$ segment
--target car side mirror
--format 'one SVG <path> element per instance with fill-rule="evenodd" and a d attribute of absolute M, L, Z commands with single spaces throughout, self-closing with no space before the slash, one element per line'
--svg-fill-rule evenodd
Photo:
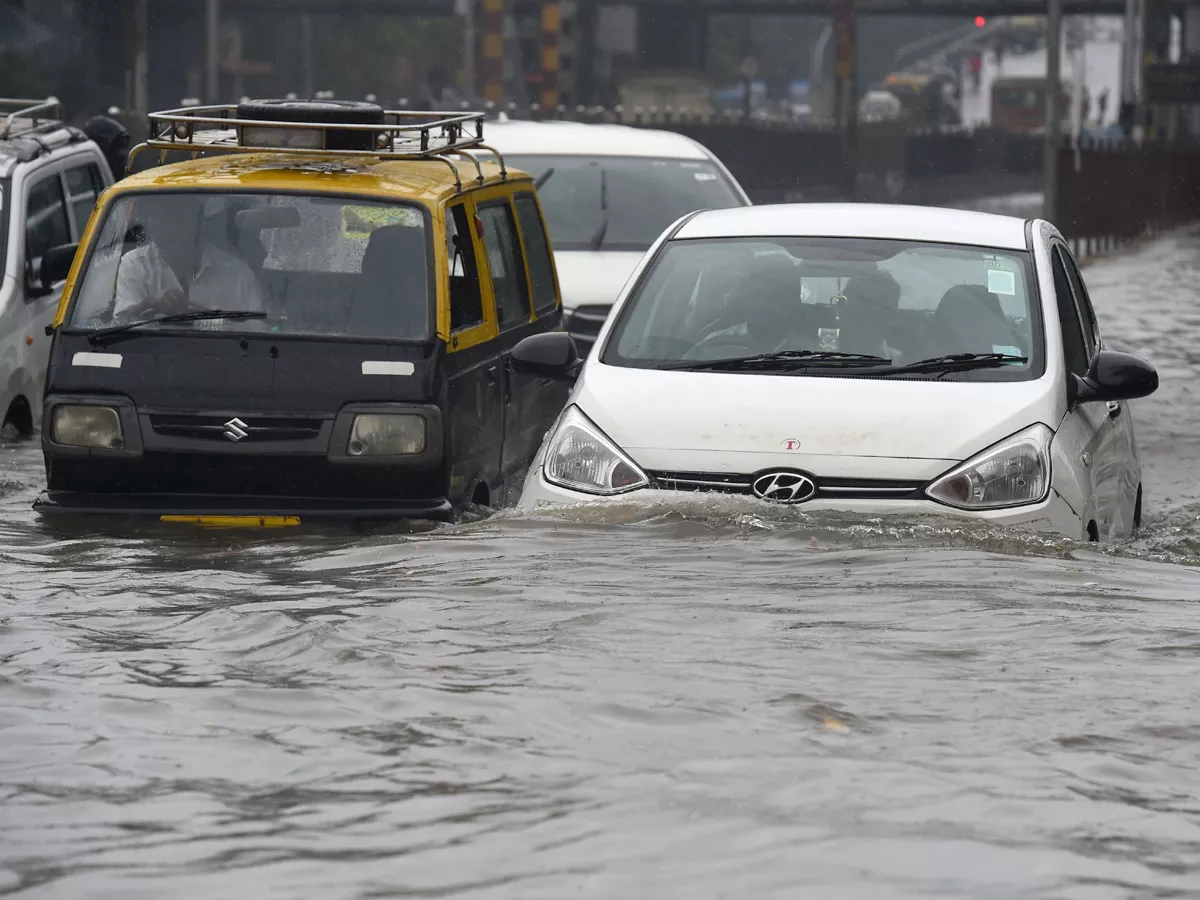
<path fill-rule="evenodd" d="M 1159 388 L 1159 377 L 1154 367 L 1138 357 L 1114 351 L 1100 350 L 1087 376 L 1079 381 L 1076 402 L 1114 401 L 1139 399 L 1153 394 Z"/>
<path fill-rule="evenodd" d="M 529 376 L 565 380 L 573 379 L 578 374 L 582 361 L 573 338 L 567 332 L 550 332 L 530 336 L 519 342 L 513 350 L 511 359 L 513 368 L 516 373 Z"/>
<path fill-rule="evenodd" d="M 41 286 L 47 293 L 52 289 L 53 285 L 66 279 L 69 273 L 76 253 L 78 249 L 78 242 L 54 247 L 46 251 L 41 260 L 40 275 Z"/>

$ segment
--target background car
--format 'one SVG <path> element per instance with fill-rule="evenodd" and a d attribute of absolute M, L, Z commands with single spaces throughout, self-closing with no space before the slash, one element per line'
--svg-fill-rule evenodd
<path fill-rule="evenodd" d="M 30 435 L 40 423 L 43 385 L 51 342 L 45 329 L 53 320 L 64 282 L 42 279 L 42 264 L 49 254 L 74 252 L 63 248 L 79 241 L 100 193 L 112 182 L 112 174 L 102 152 L 78 129 L 63 124 L 58 101 L 0 100 L 0 249 L 0 384 L 0 439 L 11 440 Z"/>
<path fill-rule="evenodd" d="M 1105 349 L 1082 277 L 1060 233 L 1045 221 L 915 207 L 813 204 L 698 213 L 678 222 L 646 258 L 585 364 L 568 406 L 534 462 L 520 505 L 528 507 L 627 496 L 677 497 L 686 492 L 733 494 L 790 505 L 871 513 L 952 513 L 1094 539 L 1127 537 L 1142 519 L 1141 475 L 1131 414 L 1124 401 L 1153 393 L 1159 382 L 1154 369 L 1139 359 Z M 577 368 L 566 334 L 531 339 L 513 352 L 518 371 L 569 374 Z"/>
<path fill-rule="evenodd" d="M 641 258 L 663 231 L 680 216 L 695 210 L 749 206 L 749 198 L 721 162 L 700 144 L 680 134 L 618 125 L 559 122 L 497 122 L 486 125 L 486 142 L 502 154 L 509 165 L 533 175 L 548 224 L 562 290 L 565 326 L 585 352 L 592 345 L 613 303 Z"/>

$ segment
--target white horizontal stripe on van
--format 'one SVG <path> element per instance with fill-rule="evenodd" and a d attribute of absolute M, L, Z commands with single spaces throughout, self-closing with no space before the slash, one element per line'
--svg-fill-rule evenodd
<path fill-rule="evenodd" d="M 123 358 L 121 354 L 86 352 L 81 351 L 74 354 L 72 361 L 72 366 L 110 368 L 117 369 L 121 368 Z"/>
<path fill-rule="evenodd" d="M 378 375 L 411 376 L 415 371 L 415 365 L 411 362 L 367 361 L 362 361 L 362 375 Z"/>

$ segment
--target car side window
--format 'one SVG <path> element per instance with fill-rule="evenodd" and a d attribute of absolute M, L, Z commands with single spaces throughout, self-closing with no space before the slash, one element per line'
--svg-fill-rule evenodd
<path fill-rule="evenodd" d="M 479 215 L 483 223 L 483 236 L 496 299 L 499 327 L 503 329 L 530 322 L 531 316 L 524 263 L 510 206 L 506 200 L 480 208 Z"/>
<path fill-rule="evenodd" d="M 449 209 L 446 219 L 447 255 L 449 266 L 449 286 L 451 331 L 458 331 L 478 326 L 485 320 L 474 248 L 469 219 L 465 205 L 459 204 Z"/>
<path fill-rule="evenodd" d="M 549 243 L 536 202 L 531 194 L 518 194 L 514 202 L 524 241 L 533 293 L 534 308 L 540 314 L 554 310 L 557 305 L 557 297 L 553 264 Z"/>
<path fill-rule="evenodd" d="M 1101 339 L 1098 323 L 1087 290 L 1077 266 L 1070 254 L 1059 246 L 1058 251 L 1062 256 L 1063 264 L 1072 287 L 1081 317 L 1089 349 L 1089 356 L 1094 356 L 1100 347 Z"/>
<path fill-rule="evenodd" d="M 103 191 L 104 183 L 98 166 L 94 162 L 67 168 L 65 175 L 68 198 L 74 220 L 74 237 L 77 241 L 81 237 L 99 195 Z"/>
<path fill-rule="evenodd" d="M 71 236 L 61 177 L 56 173 L 44 177 L 30 186 L 26 210 L 26 259 L 30 262 L 36 276 L 42 258 L 47 251 L 54 247 L 70 243 Z"/>
<path fill-rule="evenodd" d="M 1089 357 L 1085 338 L 1068 275 L 1058 248 L 1054 248 L 1051 255 L 1053 277 L 1066 364 L 1069 370 L 1078 375 L 1085 375 L 1089 368 Z"/>

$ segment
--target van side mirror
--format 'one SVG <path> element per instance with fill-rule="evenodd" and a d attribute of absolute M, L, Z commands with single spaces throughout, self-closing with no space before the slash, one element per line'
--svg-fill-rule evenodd
<path fill-rule="evenodd" d="M 41 260 L 40 275 L 41 286 L 47 293 L 51 290 L 53 285 L 66 279 L 69 273 L 76 253 L 78 249 L 78 242 L 54 247 L 46 251 Z"/>
<path fill-rule="evenodd" d="M 1076 400 L 1080 403 L 1100 401 L 1114 401 L 1139 399 L 1153 394 L 1159 388 L 1159 377 L 1154 367 L 1138 357 L 1114 351 L 1100 350 L 1087 376 L 1079 382 Z"/>
<path fill-rule="evenodd" d="M 567 332 L 551 332 L 529 336 L 519 342 L 513 350 L 511 360 L 514 371 L 519 374 L 535 377 L 569 380 L 577 375 L 582 363 L 573 338 Z"/>

